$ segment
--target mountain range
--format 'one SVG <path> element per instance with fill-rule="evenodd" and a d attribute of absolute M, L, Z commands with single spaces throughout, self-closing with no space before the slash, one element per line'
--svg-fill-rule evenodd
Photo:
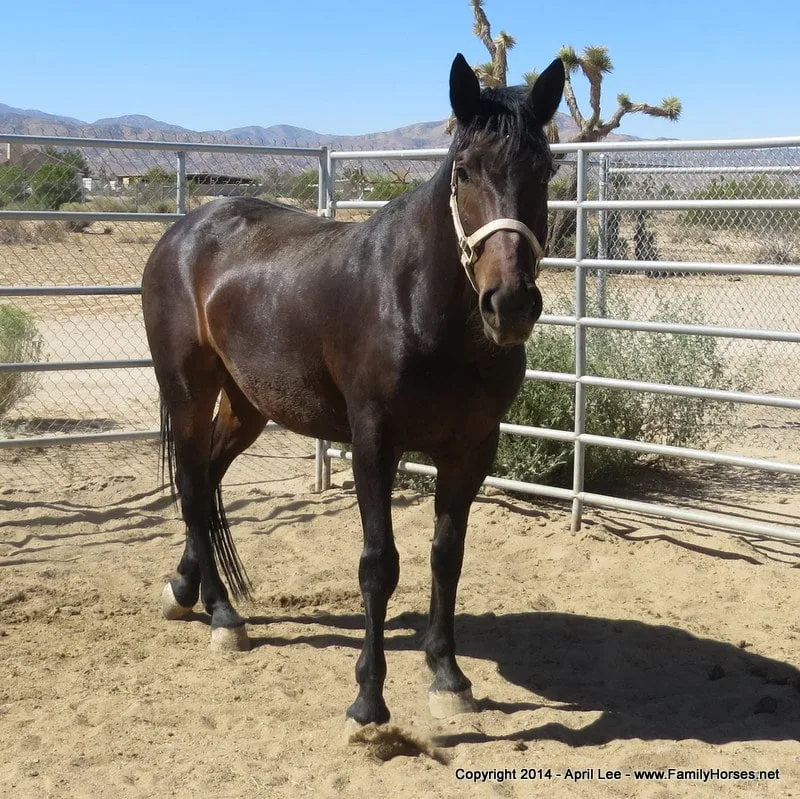
<path fill-rule="evenodd" d="M 41 111 L 16 108 L 0 103 L 0 133 L 113 139 L 298 146 L 315 146 L 327 145 L 337 149 L 352 150 L 437 148 L 449 146 L 449 137 L 445 130 L 446 120 L 416 123 L 393 130 L 355 135 L 323 134 L 307 129 L 285 124 L 263 127 L 255 125 L 226 130 L 196 131 L 136 114 L 100 119 L 90 123 L 73 118 L 46 113 Z M 562 142 L 571 139 L 578 131 L 571 117 L 558 113 L 556 117 Z M 638 137 L 612 134 L 608 140 L 632 140 Z"/>

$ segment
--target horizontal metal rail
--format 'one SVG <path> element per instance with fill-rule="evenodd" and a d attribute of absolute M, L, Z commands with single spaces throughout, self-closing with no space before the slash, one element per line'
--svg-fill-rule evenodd
<path fill-rule="evenodd" d="M 700 200 L 656 199 L 652 200 L 585 200 L 580 203 L 581 207 L 589 211 L 600 210 L 648 210 L 671 211 L 700 210 L 740 210 L 748 211 L 771 210 L 800 210 L 800 199 L 708 199 Z"/>
<path fill-rule="evenodd" d="M 653 200 L 585 200 L 580 202 L 576 200 L 554 200 L 548 202 L 548 209 L 553 210 L 576 210 L 580 207 L 588 211 L 611 210 L 650 211 L 676 211 L 699 210 L 707 211 L 722 210 L 757 211 L 762 210 L 800 210 L 800 199 L 751 199 L 747 200 L 729 199 L 705 199 L 701 200 L 677 199 L 655 199 Z M 378 209 L 388 204 L 389 200 L 335 200 L 331 202 L 337 209 Z"/>
<path fill-rule="evenodd" d="M 658 322 L 642 320 L 624 320 L 601 317 L 584 317 L 580 319 L 568 316 L 543 314 L 538 321 L 542 324 L 571 327 L 581 325 L 588 328 L 625 330 L 633 332 L 641 332 L 694 335 L 751 340 L 797 343 L 800 339 L 800 332 L 768 330 L 752 328 L 737 328 L 691 324 Z"/>
<path fill-rule="evenodd" d="M 389 201 L 344 200 L 339 200 L 331 199 L 330 207 L 338 210 L 347 209 L 377 210 L 385 206 Z"/>
<path fill-rule="evenodd" d="M 650 165 L 645 164 L 626 166 L 617 165 L 612 162 L 608 166 L 608 172 L 615 174 L 701 174 L 759 174 L 763 173 L 776 174 L 793 174 L 800 173 L 800 166 L 766 164 L 747 166 L 708 166 Z"/>
<path fill-rule="evenodd" d="M 594 270 L 616 271 L 652 271 L 661 273 L 678 272 L 686 272 L 702 274 L 774 276 L 800 276 L 800 265 L 737 263 L 718 263 L 678 261 L 612 260 L 586 258 L 580 262 L 581 266 Z M 541 263 L 542 267 L 573 268 L 578 264 L 575 258 L 544 258 Z"/>
<path fill-rule="evenodd" d="M 99 443 L 112 443 L 130 441 L 160 439 L 160 429 L 151 429 L 143 431 L 113 432 L 105 432 L 81 434 L 72 434 L 52 436 L 28 436 L 0 439 L 0 449 L 8 449 L 62 445 L 66 446 Z M 266 424 L 265 430 L 283 430 L 281 426 L 271 421 Z"/>
<path fill-rule="evenodd" d="M 152 222 L 167 223 L 176 221 L 181 218 L 184 214 L 174 213 L 102 212 L 56 211 L 26 210 L 0 210 L 0 219 L 6 219 L 12 221 L 75 221 L 80 220 L 89 221 L 124 222 Z"/>
<path fill-rule="evenodd" d="M 306 156 L 319 157 L 324 151 L 323 147 L 302 147 L 192 142 L 167 142 L 147 140 L 86 138 L 11 134 L 0 134 L 0 142 L 18 142 L 31 145 L 46 145 L 88 148 L 146 150 L 177 152 L 221 152 L 245 154 Z"/>
<path fill-rule="evenodd" d="M 494 487 L 505 490 L 528 494 L 533 494 L 561 500 L 570 500 L 574 494 L 571 490 L 552 486 L 530 483 L 492 476 L 487 476 L 481 485 Z M 398 470 L 407 473 L 434 477 L 438 474 L 436 467 L 402 459 L 398 463 Z M 327 457 L 352 461 L 352 451 L 329 447 L 326 451 Z"/>
<path fill-rule="evenodd" d="M 800 136 L 741 139 L 674 140 L 646 140 L 603 142 L 575 142 L 555 143 L 550 145 L 551 151 L 557 154 L 575 152 L 582 150 L 589 153 L 652 151 L 720 150 L 743 149 L 747 150 L 792 147 L 800 147 Z"/>
<path fill-rule="evenodd" d="M 570 384 L 580 383 L 584 385 L 607 388 L 629 390 L 645 393 L 654 393 L 723 402 L 760 405 L 793 409 L 800 409 L 800 399 L 752 392 L 743 392 L 640 381 L 588 375 L 579 378 L 575 374 L 548 372 L 527 369 L 525 375 L 525 379 Z"/>
<path fill-rule="evenodd" d="M 590 434 L 583 434 L 578 438 L 587 444 L 667 457 L 681 458 L 741 468 L 748 468 L 777 473 L 800 475 L 800 464 L 785 461 L 771 460 L 676 446 L 637 441 Z"/>
<path fill-rule="evenodd" d="M 786 342 L 795 343 L 800 342 L 800 332 L 770 330 L 751 328 L 736 328 L 732 327 L 646 321 L 626 320 L 598 317 L 583 317 L 575 322 L 588 328 L 624 330 L 638 332 L 663 333 L 694 335 L 778 342 Z"/>
<path fill-rule="evenodd" d="M 89 285 L 85 286 L 65 285 L 55 285 L 51 286 L 0 286 L 0 297 L 53 296 L 74 296 L 141 295 L 141 286 L 107 286 Z"/>
<path fill-rule="evenodd" d="M 585 503 L 601 507 L 634 512 L 644 515 L 670 519 L 676 521 L 700 524 L 708 527 L 719 528 L 751 536 L 763 536 L 800 543 L 800 529 L 761 522 L 743 520 L 730 515 L 688 509 L 662 504 L 637 501 L 579 491 L 578 498 Z"/>
<path fill-rule="evenodd" d="M 661 504 L 636 501 L 586 492 L 574 492 L 568 489 L 495 477 L 488 475 L 482 484 L 504 490 L 568 501 L 577 498 L 586 504 L 634 512 L 644 515 L 653 516 L 724 529 L 747 535 L 765 536 L 800 543 L 800 529 L 768 523 L 742 520 L 728 515 L 682 508 Z M 437 470 L 432 466 L 401 460 L 398 468 L 406 473 L 436 476 Z M 352 461 L 352 453 L 343 449 L 329 448 L 325 451 L 328 457 Z"/>
<path fill-rule="evenodd" d="M 60 371 L 74 371 L 89 370 L 147 368 L 153 366 L 152 359 L 121 359 L 119 360 L 94 360 L 90 361 L 42 362 L 0 363 L 0 373 L 7 372 L 37 372 Z"/>
<path fill-rule="evenodd" d="M 653 393 L 716 401 L 758 405 L 794 409 L 800 409 L 800 398 L 793 398 L 746 392 L 729 391 L 720 389 L 693 387 L 670 384 L 665 384 L 585 375 L 575 381 L 586 385 L 606 388 L 631 390 L 646 393 Z"/>
<path fill-rule="evenodd" d="M 148 430 L 146 431 L 112 432 L 104 432 L 88 434 L 47 436 L 36 436 L 12 438 L 0 438 L 0 449 L 7 449 L 61 445 L 68 445 L 98 443 L 107 443 L 153 439 L 159 438 L 160 430 Z"/>
<path fill-rule="evenodd" d="M 348 151 L 340 150 L 331 150 L 330 155 L 331 160 L 441 160 L 448 154 L 448 148 L 429 148 L 427 149 L 409 150 L 405 149 L 401 150 Z"/>
<path fill-rule="evenodd" d="M 568 442 L 580 441 L 585 444 L 667 457 L 682 458 L 730 466 L 755 469 L 777 473 L 800 475 L 800 464 L 783 461 L 771 460 L 669 445 L 664 445 L 628 439 L 622 439 L 586 433 L 577 434 L 573 431 L 505 423 L 501 423 L 500 428 L 501 433 Z"/>

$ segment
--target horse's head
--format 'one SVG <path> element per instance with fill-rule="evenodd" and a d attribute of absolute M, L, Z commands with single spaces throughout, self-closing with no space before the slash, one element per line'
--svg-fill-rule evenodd
<path fill-rule="evenodd" d="M 462 263 L 479 297 L 479 307 L 487 337 L 499 345 L 515 345 L 525 342 L 542 310 L 542 300 L 536 281 L 547 229 L 547 185 L 552 171 L 552 157 L 542 128 L 553 118 L 561 98 L 565 79 L 563 63 L 557 58 L 538 78 L 532 88 L 480 89 L 479 80 L 460 53 L 453 62 L 450 77 L 450 100 L 457 122 L 452 148 L 451 207 Z"/>

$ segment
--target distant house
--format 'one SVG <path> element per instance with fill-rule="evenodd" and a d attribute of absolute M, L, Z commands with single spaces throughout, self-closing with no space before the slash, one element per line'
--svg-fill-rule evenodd
<path fill-rule="evenodd" d="M 24 149 L 22 142 L 9 142 L 4 144 L 0 150 L 0 167 L 7 166 L 20 166 L 29 174 L 36 172 L 41 166 L 47 163 L 60 163 L 59 159 L 47 153 L 40 149 Z"/>
<path fill-rule="evenodd" d="M 193 193 L 209 196 L 235 196 L 255 192 L 259 185 L 257 180 L 251 176 L 241 176 L 207 172 L 186 172 L 186 178 L 189 185 L 197 188 Z M 133 186 L 138 183 L 147 183 L 146 174 L 150 169 L 141 171 L 115 175 L 117 184 L 124 188 Z"/>

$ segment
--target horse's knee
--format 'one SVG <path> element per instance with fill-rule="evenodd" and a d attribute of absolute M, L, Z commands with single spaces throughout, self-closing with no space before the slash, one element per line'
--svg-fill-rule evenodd
<path fill-rule="evenodd" d="M 365 549 L 361 556 L 359 567 L 359 582 L 363 596 L 381 598 L 388 600 L 398 584 L 400 571 L 399 554 L 394 544 L 390 546 L 378 549 Z"/>

